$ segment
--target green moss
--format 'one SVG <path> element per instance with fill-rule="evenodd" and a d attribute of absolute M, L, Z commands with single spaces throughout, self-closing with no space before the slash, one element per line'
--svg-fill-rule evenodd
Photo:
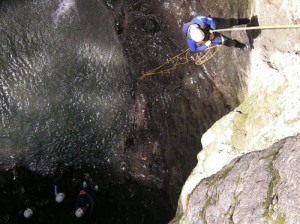
<path fill-rule="evenodd" d="M 186 218 L 185 214 L 184 216 L 183 214 L 180 218 L 179 223 L 181 223 L 185 222 Z"/>
<path fill-rule="evenodd" d="M 209 181 L 208 184 L 209 187 L 213 186 L 215 183 L 222 179 L 225 179 L 227 176 L 231 171 L 233 167 L 227 167 L 225 168 L 221 171 L 212 176 Z"/>
<path fill-rule="evenodd" d="M 234 223 L 233 220 L 233 215 L 235 211 L 237 205 L 239 201 L 239 197 L 242 192 L 241 192 L 237 194 L 236 195 L 236 190 L 234 193 L 234 202 L 232 206 L 230 207 L 226 213 L 226 217 L 228 217 L 229 221 L 228 220 L 229 224 L 233 224 Z M 239 185 L 240 180 L 240 176 L 238 176 L 235 182 L 237 187 L 238 183 Z"/>
<path fill-rule="evenodd" d="M 242 177 L 238 176 L 235 181 L 235 183 L 237 186 L 240 182 L 241 178 Z M 239 162 L 241 158 L 239 158 L 236 163 L 236 165 L 238 161 Z"/>
<path fill-rule="evenodd" d="M 282 148 L 283 150 L 283 146 L 279 147 L 278 149 L 275 149 L 277 150 L 269 153 L 271 154 L 268 154 L 265 156 L 260 157 L 259 160 L 266 160 L 271 158 L 269 157 L 273 157 L 272 160 L 274 160 L 274 158 L 277 158 L 279 153 Z"/>
<path fill-rule="evenodd" d="M 226 168 L 212 176 L 211 177 L 208 182 L 208 189 L 209 189 L 215 185 L 219 180 L 224 179 L 225 179 L 230 172 L 231 172 L 232 168 L 233 167 L 228 167 Z M 205 219 L 206 210 L 209 205 L 213 203 L 214 204 L 218 201 L 219 197 L 218 193 L 215 197 L 211 194 L 206 201 L 202 209 L 201 210 L 199 215 L 201 219 L 202 219 L 204 224 L 207 224 L 206 217 Z"/>
<path fill-rule="evenodd" d="M 267 195 L 263 203 L 264 211 L 263 216 L 265 219 L 265 224 L 271 223 L 276 224 L 281 224 L 285 223 L 286 217 L 286 215 L 282 213 L 278 213 L 277 216 L 277 217 L 274 221 L 273 216 L 273 215 L 275 212 L 273 204 L 273 198 L 274 190 L 277 186 L 280 179 L 280 176 L 278 171 L 275 167 L 272 160 L 272 162 L 270 164 L 270 169 L 272 177 L 269 183 L 268 188 Z M 278 154 L 278 150 L 277 153 L 273 154 L 273 160 L 277 158 Z"/>
<path fill-rule="evenodd" d="M 204 205 L 201 211 L 200 212 L 200 218 L 203 220 L 203 224 L 207 224 L 206 218 L 205 216 L 207 207 L 209 206 L 211 202 L 212 196 L 209 196 Z"/>
<path fill-rule="evenodd" d="M 233 204 L 228 211 L 226 215 L 228 217 L 229 221 L 229 223 L 234 223 L 233 220 L 233 215 L 234 213 L 239 200 L 239 195 L 243 192 L 238 193 L 240 194 L 234 194 L 234 202 Z"/>
<path fill-rule="evenodd" d="M 271 180 L 269 183 L 268 188 L 267 195 L 263 203 L 264 208 L 265 210 L 263 214 L 263 215 L 266 219 L 266 221 L 267 221 L 272 218 L 272 215 L 274 211 L 272 207 L 273 193 L 275 187 L 277 186 L 279 178 L 279 174 L 277 170 L 274 167 L 273 163 L 271 163 L 270 167 L 272 176 Z"/>
<path fill-rule="evenodd" d="M 275 219 L 272 223 L 275 224 L 285 224 L 286 218 L 286 214 L 280 213 L 277 215 L 276 221 Z"/>

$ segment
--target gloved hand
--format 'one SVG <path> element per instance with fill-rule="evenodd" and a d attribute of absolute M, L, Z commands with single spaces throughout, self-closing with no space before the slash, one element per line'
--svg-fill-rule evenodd
<path fill-rule="evenodd" d="M 208 40 L 204 45 L 208 47 L 211 45 L 211 40 Z"/>

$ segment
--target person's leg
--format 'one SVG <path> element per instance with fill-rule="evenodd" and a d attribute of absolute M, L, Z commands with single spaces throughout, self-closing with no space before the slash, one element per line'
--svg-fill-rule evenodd
<path fill-rule="evenodd" d="M 212 41 L 212 44 L 218 45 L 233 46 L 235 45 L 235 42 L 231 39 L 227 37 L 226 36 L 216 32 L 215 34 L 214 32 L 214 38 L 210 41 Z"/>
<path fill-rule="evenodd" d="M 224 23 L 225 19 L 222 18 L 212 17 L 215 21 L 216 22 L 216 26 L 217 25 Z"/>
<path fill-rule="evenodd" d="M 248 46 L 247 45 L 236 40 L 235 41 L 234 39 L 235 43 L 234 47 L 244 50 L 247 50 L 248 48 Z"/>
<path fill-rule="evenodd" d="M 223 35 L 219 33 L 215 33 L 215 36 L 213 40 L 212 38 L 212 44 L 223 45 L 231 47 L 233 47 L 233 46 L 237 48 L 246 50 L 247 49 L 247 45 L 244 44 L 236 40 L 233 40 L 224 35 Z"/>

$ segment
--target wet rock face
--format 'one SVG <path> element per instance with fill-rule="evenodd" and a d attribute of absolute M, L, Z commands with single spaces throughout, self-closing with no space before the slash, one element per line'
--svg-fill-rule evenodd
<path fill-rule="evenodd" d="M 208 178 L 202 180 L 191 194 L 187 212 L 180 223 L 265 223 L 296 223 L 300 222 L 299 207 L 300 194 L 296 187 L 300 184 L 299 174 L 300 148 L 300 135 L 284 139 L 265 150 L 257 152 L 252 152 L 234 160 L 217 173 Z M 175 220 L 171 223 L 178 223 Z"/>
<path fill-rule="evenodd" d="M 125 157 L 126 170 L 130 177 L 149 186 L 154 186 L 160 188 L 165 187 L 169 193 L 175 210 L 179 192 L 184 181 L 196 162 L 196 155 L 201 149 L 200 137 L 214 122 L 228 112 L 232 106 L 238 104 L 243 97 L 244 80 L 246 76 L 245 72 L 240 73 L 235 66 L 227 66 L 241 59 L 243 71 L 247 70 L 247 52 L 238 52 L 230 48 L 221 49 L 219 55 L 204 67 L 196 66 L 192 63 L 180 67 L 169 75 L 160 75 L 149 77 L 143 80 L 138 80 L 142 73 L 157 67 L 173 56 L 187 49 L 186 41 L 181 31 L 182 24 L 189 21 L 196 15 L 200 13 L 206 15 L 210 14 L 228 18 L 236 16 L 237 11 L 246 16 L 245 8 L 234 4 L 236 11 L 232 14 L 230 3 L 222 5 L 224 12 L 220 13 L 217 8 L 211 7 L 212 3 L 208 1 L 139 1 L 135 0 L 127 1 L 117 0 L 119 1 L 105 1 L 115 16 L 115 27 L 133 78 L 136 82 L 134 89 L 135 106 L 133 132 L 129 137 L 132 144 L 126 148 Z M 247 41 L 246 35 L 240 37 L 242 41 Z"/>

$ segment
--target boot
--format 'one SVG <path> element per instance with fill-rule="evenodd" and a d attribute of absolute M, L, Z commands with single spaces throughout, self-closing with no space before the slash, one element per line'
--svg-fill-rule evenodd
<path fill-rule="evenodd" d="M 224 36 L 223 37 L 224 41 L 223 39 L 223 45 L 230 47 L 235 46 L 236 42 L 237 41 L 228 38 Z"/>
<path fill-rule="evenodd" d="M 247 45 L 236 40 L 235 41 L 234 39 L 235 43 L 234 47 L 244 50 L 247 50 L 248 48 L 248 46 Z"/>

